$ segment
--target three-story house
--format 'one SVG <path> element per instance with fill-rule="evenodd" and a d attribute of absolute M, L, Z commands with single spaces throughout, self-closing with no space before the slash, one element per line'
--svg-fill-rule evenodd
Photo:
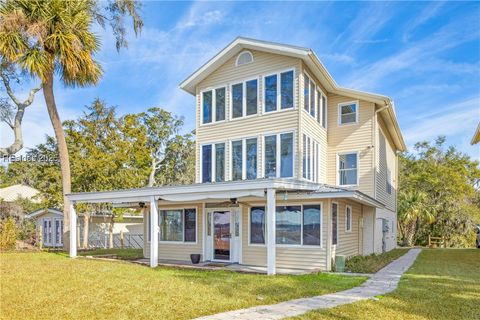
<path fill-rule="evenodd" d="M 186 261 L 192 253 L 201 254 L 202 260 L 235 263 L 266 268 L 269 274 L 274 274 L 278 268 L 284 270 L 330 270 L 335 255 L 351 256 L 391 250 L 396 246 L 396 196 L 398 171 L 397 152 L 405 150 L 405 145 L 398 125 L 392 100 L 385 96 L 343 88 L 338 85 L 311 49 L 244 38 L 237 38 L 180 84 L 180 88 L 196 97 L 196 183 L 188 186 L 164 187 L 102 193 L 70 195 L 72 201 L 85 202 L 97 200 L 136 203 L 145 207 L 145 255 L 154 267 L 161 259 Z"/>

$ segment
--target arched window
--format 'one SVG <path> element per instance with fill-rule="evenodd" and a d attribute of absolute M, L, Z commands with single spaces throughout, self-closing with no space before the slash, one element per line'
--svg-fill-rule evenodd
<path fill-rule="evenodd" d="M 246 64 L 253 62 L 253 56 L 251 52 L 249 51 L 242 51 L 237 57 L 236 62 L 236 66 L 238 66 Z"/>

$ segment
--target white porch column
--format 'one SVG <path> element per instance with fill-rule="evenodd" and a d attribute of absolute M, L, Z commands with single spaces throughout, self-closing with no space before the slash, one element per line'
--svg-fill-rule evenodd
<path fill-rule="evenodd" d="M 150 267 L 154 268 L 158 266 L 158 213 L 157 202 L 153 196 L 150 199 L 150 232 L 151 236 L 150 243 Z"/>
<path fill-rule="evenodd" d="M 70 252 L 69 253 L 71 258 L 75 258 L 77 255 L 77 215 L 75 209 L 75 204 L 74 202 L 70 202 L 70 248 Z"/>
<path fill-rule="evenodd" d="M 276 212 L 276 193 L 275 189 L 267 189 L 267 215 L 266 219 L 267 241 L 267 274 L 272 275 L 276 274 Z"/>

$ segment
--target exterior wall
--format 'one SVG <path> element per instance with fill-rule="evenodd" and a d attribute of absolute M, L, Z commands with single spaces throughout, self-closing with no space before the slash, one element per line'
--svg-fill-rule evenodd
<path fill-rule="evenodd" d="M 64 245 L 58 245 L 54 242 L 56 242 L 55 237 L 55 225 L 54 223 L 55 219 L 63 220 L 63 216 L 51 212 L 47 212 L 35 218 L 36 229 L 42 240 L 42 245 L 45 247 L 60 247 Z M 43 221 L 46 219 L 51 219 L 52 227 L 52 244 L 45 244 L 45 240 L 43 238 Z"/>
<path fill-rule="evenodd" d="M 376 212 L 376 208 L 364 206 L 363 217 L 363 255 L 367 255 L 371 254 L 375 252 L 375 234 Z"/>
<path fill-rule="evenodd" d="M 386 219 L 388 227 L 388 232 L 385 232 L 386 251 L 390 251 L 396 247 L 397 221 L 397 216 L 396 212 L 386 209 L 380 209 L 376 208 L 376 221 L 374 235 L 375 236 L 374 249 L 375 253 L 381 253 L 383 249 L 382 250 L 383 232 L 382 219 Z"/>
<path fill-rule="evenodd" d="M 332 246 L 332 259 L 337 255 L 344 255 L 349 257 L 362 254 L 363 250 L 363 231 L 361 227 L 361 221 L 363 217 L 362 210 L 362 205 L 352 201 L 344 199 L 335 199 L 331 201 L 338 204 L 338 244 Z M 346 231 L 346 206 L 348 205 L 352 206 L 352 230 L 349 232 Z"/>
<path fill-rule="evenodd" d="M 190 260 L 190 254 L 203 254 L 203 204 L 187 204 L 185 205 L 178 204 L 174 205 L 159 205 L 158 210 L 185 208 L 197 208 L 196 243 L 178 242 L 173 243 L 159 241 L 159 259 L 166 259 L 188 261 Z M 148 232 L 147 228 L 148 224 L 149 215 L 146 211 L 144 218 L 144 232 L 145 236 L 144 247 L 144 255 L 147 259 L 150 254 L 150 242 L 148 239 Z"/>
<path fill-rule="evenodd" d="M 328 141 L 327 164 L 327 183 L 333 185 L 338 185 L 337 158 L 337 153 L 348 152 L 358 152 L 358 173 L 359 181 L 358 190 L 372 197 L 375 197 L 374 160 L 373 135 L 373 129 L 375 109 L 375 104 L 360 100 L 359 103 L 358 123 L 354 124 L 338 125 L 338 104 L 355 100 L 349 97 L 330 94 L 328 97 Z"/>
<path fill-rule="evenodd" d="M 201 145 L 219 142 L 226 142 L 226 158 L 225 165 L 227 169 L 226 176 L 227 181 L 230 176 L 230 160 L 231 156 L 230 147 L 230 142 L 241 138 L 258 137 L 258 154 L 257 175 L 260 179 L 263 174 L 263 154 L 262 137 L 266 134 L 288 132 L 294 131 L 294 176 L 298 169 L 298 128 L 299 115 L 297 106 L 299 99 L 299 77 L 301 73 L 301 60 L 278 55 L 256 51 L 251 51 L 255 62 L 237 67 L 235 66 L 236 56 L 232 58 L 202 81 L 197 87 L 196 102 L 196 181 L 201 183 Z M 263 115 L 263 77 L 270 74 L 289 69 L 294 69 L 294 108 Z M 256 115 L 230 120 L 230 85 L 242 80 L 257 78 L 259 88 L 258 92 L 259 102 L 258 111 Z M 201 125 L 201 92 L 210 88 L 215 88 L 221 86 L 226 86 L 226 121 Z"/>

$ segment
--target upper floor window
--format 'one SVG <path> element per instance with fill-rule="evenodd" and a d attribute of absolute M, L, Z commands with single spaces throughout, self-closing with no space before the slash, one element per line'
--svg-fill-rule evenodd
<path fill-rule="evenodd" d="M 264 112 L 269 112 L 278 110 L 283 109 L 293 108 L 294 92 L 293 85 L 294 73 L 292 69 L 291 71 L 284 72 L 271 75 L 264 77 Z"/>
<path fill-rule="evenodd" d="M 196 209 L 177 209 L 173 210 L 161 210 L 159 213 L 160 235 L 160 241 L 192 242 L 196 242 Z"/>
<path fill-rule="evenodd" d="M 308 75 L 304 74 L 304 107 L 305 111 L 309 113 L 312 117 L 316 118 L 317 111 L 316 94 L 316 88 L 317 88 L 315 83 Z"/>
<path fill-rule="evenodd" d="M 231 162 L 231 166 L 232 180 L 243 180 L 247 179 L 249 180 L 257 178 L 257 151 L 258 149 L 257 138 L 250 138 L 246 139 L 232 141 L 231 147 L 232 145 L 231 153 L 232 157 Z"/>
<path fill-rule="evenodd" d="M 347 232 L 351 232 L 352 230 L 352 207 L 348 205 L 347 204 L 345 211 L 345 231 Z"/>
<path fill-rule="evenodd" d="M 252 53 L 248 51 L 242 51 L 237 57 L 236 62 L 236 66 L 238 66 L 250 63 L 254 61 Z"/>
<path fill-rule="evenodd" d="M 358 175 L 357 171 L 358 167 L 358 156 L 356 152 L 354 153 L 347 153 L 338 155 L 338 185 L 358 185 Z"/>
<path fill-rule="evenodd" d="M 319 144 L 308 136 L 304 134 L 303 137 L 303 178 L 311 181 L 318 182 L 319 180 Z"/>
<path fill-rule="evenodd" d="M 327 100 L 325 95 L 319 90 L 317 90 L 317 108 L 318 106 L 317 119 L 318 123 L 324 128 L 328 127 L 327 126 Z"/>
<path fill-rule="evenodd" d="M 202 146 L 202 157 L 201 155 L 202 163 L 201 170 L 202 176 L 201 183 L 210 182 L 220 182 L 225 180 L 225 143 L 218 143 L 216 144 L 210 144 Z"/>
<path fill-rule="evenodd" d="M 264 137 L 264 177 L 268 178 L 273 177 L 293 177 L 293 133 L 284 133 Z"/>
<path fill-rule="evenodd" d="M 358 102 L 349 102 L 347 103 L 343 103 L 338 105 L 339 120 L 339 124 L 342 125 L 342 124 L 357 123 L 358 121 Z"/>
<path fill-rule="evenodd" d="M 231 99 L 232 119 L 257 114 L 258 104 L 258 80 L 256 79 L 251 80 L 231 85 Z"/>
<path fill-rule="evenodd" d="M 205 124 L 210 123 L 216 121 L 221 121 L 225 120 L 225 97 L 226 91 L 225 87 L 224 87 L 202 92 L 202 123 Z"/>

